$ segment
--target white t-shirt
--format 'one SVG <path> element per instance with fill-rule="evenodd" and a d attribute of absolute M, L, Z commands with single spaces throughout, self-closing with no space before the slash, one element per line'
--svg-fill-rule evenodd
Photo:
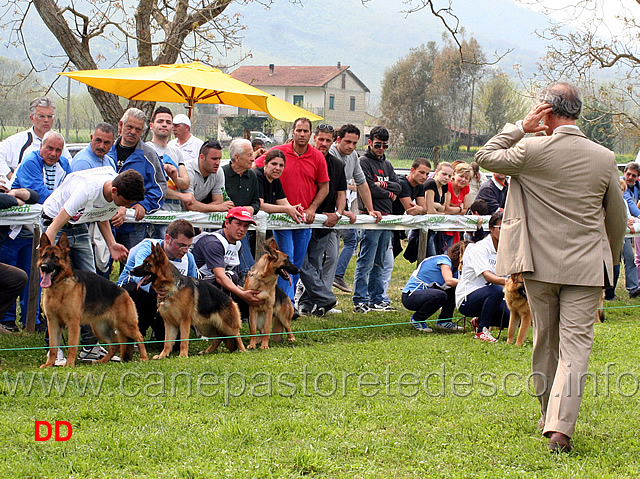
<path fill-rule="evenodd" d="M 177 138 L 170 141 L 169 144 L 171 146 L 177 147 L 181 152 L 185 162 L 189 160 L 197 159 L 199 156 L 200 150 L 204 142 L 195 136 L 191 135 L 189 139 L 182 145 L 178 144 Z"/>
<path fill-rule="evenodd" d="M 63 208 L 71 217 L 70 223 L 82 223 L 106 220 L 113 218 L 119 207 L 105 199 L 103 191 L 103 187 L 106 182 L 114 179 L 118 175 L 111 166 L 78 171 L 67 175 L 64 182 L 52 192 L 43 205 L 43 213 L 54 219 Z"/>
<path fill-rule="evenodd" d="M 163 164 L 169 163 L 178 169 L 180 164 L 184 164 L 183 156 L 179 148 L 173 145 L 169 144 L 165 147 L 160 146 L 150 141 L 145 143 L 152 148 L 157 154 Z M 165 196 L 163 210 L 176 211 L 182 211 L 183 209 L 181 201 L 176 199 L 171 199 Z M 173 180 L 165 173 L 165 177 L 167 181 L 167 188 L 178 192 L 178 190 Z M 184 192 L 184 189 L 179 191 Z"/>
<path fill-rule="evenodd" d="M 486 285 L 487 282 L 482 273 L 488 271 L 495 274 L 497 252 L 493 244 L 492 236 L 487 235 L 484 239 L 474 244 L 470 244 L 466 249 L 463 256 L 463 265 L 460 280 L 456 288 L 456 307 L 459 307 L 469 294 Z"/>

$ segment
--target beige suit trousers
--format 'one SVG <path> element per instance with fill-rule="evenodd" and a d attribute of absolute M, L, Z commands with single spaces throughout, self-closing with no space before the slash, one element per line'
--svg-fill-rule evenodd
<path fill-rule="evenodd" d="M 593 341 L 593 327 L 596 312 L 602 292 L 602 287 L 563 285 L 532 280 L 525 278 L 525 286 L 532 314 L 533 334 L 532 372 L 535 391 L 541 406 L 542 418 L 545 424 L 543 434 L 547 435 L 552 432 L 560 432 L 570 437 L 573 435 L 585 385 L 588 363 Z"/>

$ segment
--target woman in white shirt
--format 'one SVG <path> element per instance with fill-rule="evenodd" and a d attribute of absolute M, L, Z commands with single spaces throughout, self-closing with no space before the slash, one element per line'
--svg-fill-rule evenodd
<path fill-rule="evenodd" d="M 508 326 L 510 314 L 504 299 L 503 288 L 506 279 L 496 275 L 495 270 L 498 245 L 502 220 L 502 212 L 496 212 L 491 217 L 489 223 L 489 235 L 477 243 L 469 245 L 466 249 L 463 256 L 463 264 L 460 281 L 456 289 L 456 305 L 459 311 L 466 316 L 478 317 L 475 339 L 492 342 L 498 341 L 490 334 L 489 327 L 495 326 L 504 328 Z"/>

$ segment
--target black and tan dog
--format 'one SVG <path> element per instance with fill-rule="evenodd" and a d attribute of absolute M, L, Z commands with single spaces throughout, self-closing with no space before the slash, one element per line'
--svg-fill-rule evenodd
<path fill-rule="evenodd" d="M 230 297 L 208 282 L 182 275 L 170 261 L 159 244 L 155 244 L 150 255 L 138 266 L 131 271 L 132 276 L 142 277 L 138 285 L 151 284 L 158 296 L 158 311 L 163 319 L 165 327 L 165 340 L 162 352 L 152 359 L 168 358 L 179 332 L 180 346 L 180 356 L 187 357 L 189 346 L 188 339 L 192 323 L 203 336 L 214 337 L 230 336 L 223 341 L 231 352 L 237 350 L 246 351 L 239 334 L 241 322 L 238 306 Z M 214 352 L 223 339 L 212 339 L 211 344 L 203 353 Z"/>
<path fill-rule="evenodd" d="M 510 275 L 506 280 L 504 287 L 504 294 L 505 300 L 510 311 L 510 317 L 507 341 L 508 344 L 513 343 L 516 328 L 520 327 L 515 345 L 519 346 L 523 344 L 532 323 L 530 310 L 526 295 L 523 278 L 521 273 L 516 273 Z"/>
<path fill-rule="evenodd" d="M 49 332 L 49 353 L 47 361 L 40 367 L 49 367 L 54 365 L 61 338 L 61 327 L 67 326 L 69 348 L 66 366 L 74 367 L 78 348 L 70 346 L 79 346 L 80 325 L 89 324 L 97 338 L 105 343 L 109 343 L 108 354 L 98 362 L 108 362 L 119 349 L 110 343 L 117 342 L 122 343 L 134 341 L 138 342 L 141 360 L 147 360 L 147 355 L 142 336 L 139 331 L 137 313 L 134 303 L 126 291 L 105 278 L 91 272 L 72 270 L 69 254 L 70 248 L 66 234 L 62 233 L 56 245 L 52 245 L 47 235 L 43 234 L 40 240 L 40 255 L 38 266 L 41 275 L 42 299 L 42 306 L 47 319 Z M 122 360 L 130 360 L 134 349 L 133 344 L 126 345 L 122 344 L 120 348 Z"/>
<path fill-rule="evenodd" d="M 291 323 L 294 312 L 293 306 L 287 295 L 276 285 L 278 276 L 286 280 L 291 280 L 289 274 L 299 274 L 298 268 L 290 262 L 288 255 L 278 250 L 277 242 L 272 238 L 264 244 L 265 253 L 252 267 L 246 276 L 245 285 L 245 290 L 257 290 L 261 292 L 257 297 L 263 300 L 259 306 L 249 306 L 249 322 L 251 338 L 248 348 L 255 349 L 258 341 L 257 331 L 261 331 L 261 349 L 269 349 L 270 332 L 274 332 L 274 341 L 280 341 L 283 330 L 287 331 L 289 341 L 296 341 L 291 329 Z"/>

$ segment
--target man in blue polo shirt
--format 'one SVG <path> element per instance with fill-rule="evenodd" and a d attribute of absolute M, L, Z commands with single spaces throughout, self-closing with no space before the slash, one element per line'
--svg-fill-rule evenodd
<path fill-rule="evenodd" d="M 115 130 L 113 126 L 107 123 L 99 123 L 91 136 L 91 141 L 89 145 L 79 152 L 76 155 L 71 161 L 71 167 L 73 172 L 94 168 L 107 166 L 111 166 L 115 172 L 116 168 L 114 160 L 107 155 L 114 142 L 115 134 Z"/>

